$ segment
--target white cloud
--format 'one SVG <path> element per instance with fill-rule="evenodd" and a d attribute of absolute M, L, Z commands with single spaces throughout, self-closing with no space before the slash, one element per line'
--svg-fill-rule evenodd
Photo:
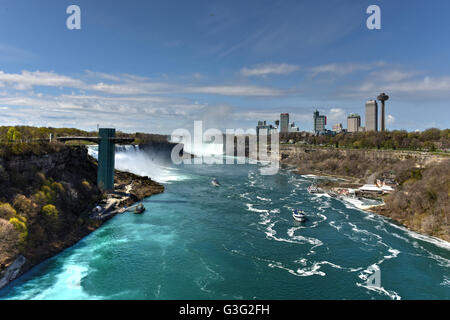
<path fill-rule="evenodd" d="M 394 124 L 395 122 L 395 117 L 391 115 L 387 115 L 387 124 L 390 125 Z"/>
<path fill-rule="evenodd" d="M 387 82 L 394 82 L 401 81 L 406 79 L 410 79 L 412 77 L 417 74 L 417 72 L 411 71 L 405 71 L 393 69 L 387 69 L 389 70 L 384 70 L 372 72 L 369 77 L 375 77 L 377 80 Z"/>
<path fill-rule="evenodd" d="M 113 81 L 113 83 L 109 82 L 87 83 L 84 81 L 52 72 L 28 71 L 23 71 L 19 74 L 0 72 L 0 87 L 7 85 L 18 91 L 29 90 L 36 86 L 44 86 L 60 88 L 69 88 L 115 95 L 140 95 L 163 94 L 196 93 L 202 93 L 229 96 L 277 96 L 282 95 L 285 91 L 275 88 L 251 85 L 206 85 L 208 86 L 186 84 L 158 82 L 151 81 L 147 78 L 133 75 L 125 74 L 119 76 L 103 73 L 99 73 L 87 70 L 84 74 L 89 78 L 98 78 Z M 194 74 L 194 79 L 199 80 L 201 74 Z"/>
<path fill-rule="evenodd" d="M 344 123 L 346 118 L 346 113 L 343 109 L 339 108 L 331 108 L 328 113 L 327 118 L 329 122 L 330 125 L 337 123 Z"/>
<path fill-rule="evenodd" d="M 264 64 L 258 65 L 252 68 L 244 68 L 241 70 L 241 74 L 245 76 L 266 76 L 270 74 L 273 74 L 284 75 L 300 70 L 299 66 L 286 64 L 282 63 L 284 64 Z"/>
<path fill-rule="evenodd" d="M 77 79 L 72 78 L 67 76 L 57 74 L 53 72 L 43 72 L 37 71 L 33 72 L 27 71 L 23 71 L 19 74 L 7 73 L 0 71 L 0 83 L 8 84 L 13 86 L 17 90 L 28 90 L 35 86 L 65 87 L 79 88 L 83 87 L 83 82 Z"/>
<path fill-rule="evenodd" d="M 368 81 L 362 84 L 358 89 L 358 91 L 363 92 L 374 92 L 383 91 L 390 92 L 392 96 L 392 94 L 424 94 L 431 93 L 435 94 L 440 93 L 448 94 L 450 91 L 450 77 L 431 77 L 427 76 L 422 79 L 413 79 L 406 81 L 393 81 L 389 82 L 379 81 Z"/>
<path fill-rule="evenodd" d="M 368 63 L 364 64 L 358 63 L 347 63 L 339 64 L 335 63 L 322 65 L 309 68 L 310 73 L 314 76 L 325 73 L 332 74 L 340 75 L 341 76 L 353 73 L 359 71 L 371 70 L 375 67 L 381 67 L 386 64 L 383 62 L 378 62 L 374 63 Z"/>
<path fill-rule="evenodd" d="M 279 89 L 267 87 L 243 85 L 243 86 L 236 85 L 232 86 L 197 86 L 189 87 L 182 89 L 186 92 L 194 93 L 198 93 L 213 94 L 229 96 L 278 96 L 283 95 L 284 91 Z"/>

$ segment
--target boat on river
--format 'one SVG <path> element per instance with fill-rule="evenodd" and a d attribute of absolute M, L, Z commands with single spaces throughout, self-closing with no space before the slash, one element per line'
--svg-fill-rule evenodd
<path fill-rule="evenodd" d="M 314 194 L 321 193 L 321 190 L 314 184 L 310 186 L 307 189 L 307 190 L 310 194 Z"/>
<path fill-rule="evenodd" d="M 293 219 L 298 222 L 304 222 L 306 219 L 306 213 L 305 215 L 304 211 L 300 210 L 300 211 L 296 209 L 295 211 L 294 209 L 293 215 Z"/>
<path fill-rule="evenodd" d="M 146 210 L 142 203 L 140 203 L 135 207 L 134 212 L 134 214 L 141 214 Z"/>

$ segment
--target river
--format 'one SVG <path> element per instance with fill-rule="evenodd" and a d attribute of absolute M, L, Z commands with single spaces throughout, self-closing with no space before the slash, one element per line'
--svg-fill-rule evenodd
<path fill-rule="evenodd" d="M 312 182 L 312 177 L 296 175 L 284 169 L 274 176 L 260 175 L 260 165 L 194 165 L 174 166 L 159 163 L 148 154 L 135 149 L 118 152 L 116 156 L 116 167 L 152 177 L 166 186 L 166 192 L 144 200 L 146 211 L 143 215 L 123 214 L 115 217 L 71 248 L 40 264 L 0 291 L 0 299 L 450 299 L 450 244 L 409 231 L 380 216 L 360 210 L 354 203 L 342 201 L 325 196 L 309 195 L 306 189 Z M 291 214 L 293 208 L 302 208 L 310 218 L 303 224 L 294 223 Z M 220 181 L 221 187 L 213 188 L 210 182 L 214 176 Z M 367 283 L 367 279 L 379 274 L 379 284 Z"/>

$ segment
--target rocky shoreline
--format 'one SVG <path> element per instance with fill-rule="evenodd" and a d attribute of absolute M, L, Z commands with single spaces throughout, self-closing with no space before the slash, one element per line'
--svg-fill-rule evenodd
<path fill-rule="evenodd" d="M 433 237 L 445 241 L 450 242 L 450 237 L 445 234 L 437 234 L 433 232 L 427 232 L 412 222 L 412 220 L 407 217 L 403 218 L 396 217 L 389 209 L 384 200 L 389 195 L 381 195 L 359 194 L 358 196 L 363 199 L 383 201 L 381 204 L 368 206 L 360 209 L 369 212 L 381 215 L 390 219 L 397 224 L 411 231 L 413 231 L 423 235 Z M 342 189 L 351 188 L 356 189 L 360 187 L 364 184 L 365 180 L 347 176 L 335 175 L 316 171 L 307 173 L 301 172 L 297 169 L 294 169 L 290 171 L 295 174 L 304 175 L 315 175 L 319 178 L 326 179 L 334 179 L 332 180 L 328 180 L 317 183 L 318 187 L 328 194 L 336 195 L 336 190 L 342 188 Z"/>

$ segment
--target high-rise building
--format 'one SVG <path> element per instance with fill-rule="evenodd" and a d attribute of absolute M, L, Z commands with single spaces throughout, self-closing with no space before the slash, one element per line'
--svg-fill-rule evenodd
<path fill-rule="evenodd" d="M 366 102 L 366 108 L 365 123 L 366 131 L 378 131 L 378 105 L 376 101 L 377 100 L 370 100 Z"/>
<path fill-rule="evenodd" d="M 325 127 L 327 123 L 327 117 L 324 115 L 320 115 L 319 111 L 316 110 L 313 114 L 314 124 L 314 131 L 317 135 L 317 133 L 325 132 Z"/>
<path fill-rule="evenodd" d="M 288 133 L 289 131 L 289 113 L 282 113 L 280 116 L 280 133 Z"/>
<path fill-rule="evenodd" d="M 362 130 L 360 130 L 361 124 L 361 117 L 357 114 L 350 114 L 347 119 L 347 131 L 350 132 L 357 132 Z"/>

